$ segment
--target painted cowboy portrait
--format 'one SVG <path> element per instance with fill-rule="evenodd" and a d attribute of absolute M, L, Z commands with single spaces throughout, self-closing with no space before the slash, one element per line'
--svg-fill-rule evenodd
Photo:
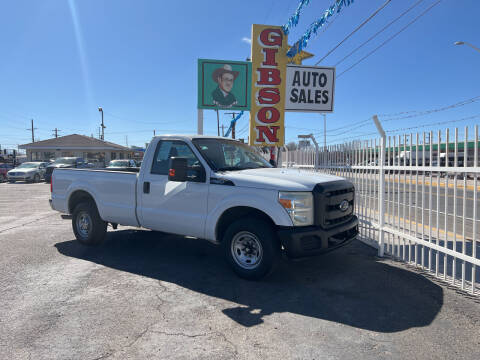
<path fill-rule="evenodd" d="M 213 102 L 216 106 L 220 107 L 227 108 L 237 105 L 237 101 L 232 91 L 235 79 L 238 77 L 239 73 L 238 71 L 233 71 L 231 65 L 226 64 L 221 67 L 214 70 L 212 74 L 213 79 L 218 85 L 212 93 Z"/>

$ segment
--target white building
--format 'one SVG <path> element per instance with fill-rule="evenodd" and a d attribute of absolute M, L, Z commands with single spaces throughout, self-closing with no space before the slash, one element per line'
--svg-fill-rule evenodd
<path fill-rule="evenodd" d="M 19 146 L 20 149 L 25 149 L 28 160 L 31 161 L 39 160 L 46 161 L 60 157 L 82 157 L 88 162 L 94 163 L 100 166 L 105 166 L 110 161 L 116 159 L 129 159 L 133 158 L 134 151 L 126 147 L 113 143 L 90 137 L 83 135 L 73 134 L 69 135 L 50 139 L 22 145 Z"/>

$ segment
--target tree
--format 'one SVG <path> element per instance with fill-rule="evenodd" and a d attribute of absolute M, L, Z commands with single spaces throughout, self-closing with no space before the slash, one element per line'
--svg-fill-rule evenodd
<path fill-rule="evenodd" d="M 297 150 L 297 145 L 296 143 L 292 141 L 293 142 L 288 142 L 290 143 L 286 144 L 286 148 L 290 151 L 295 150 Z"/>

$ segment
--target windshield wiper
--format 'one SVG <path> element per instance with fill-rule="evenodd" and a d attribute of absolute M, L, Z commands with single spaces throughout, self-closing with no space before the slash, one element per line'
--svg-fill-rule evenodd
<path fill-rule="evenodd" d="M 223 168 L 218 168 L 217 171 L 230 171 L 243 170 L 243 168 L 235 167 L 221 167 Z"/>

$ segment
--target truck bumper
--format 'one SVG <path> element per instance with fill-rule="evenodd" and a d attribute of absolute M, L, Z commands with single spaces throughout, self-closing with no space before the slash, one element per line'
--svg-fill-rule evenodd
<path fill-rule="evenodd" d="M 312 256 L 322 254 L 334 250 L 343 246 L 355 239 L 358 234 L 358 218 L 354 216 L 348 222 L 330 229 L 324 229 L 317 226 L 299 227 L 283 228 L 278 231 L 278 235 L 288 257 L 292 259 Z"/>

